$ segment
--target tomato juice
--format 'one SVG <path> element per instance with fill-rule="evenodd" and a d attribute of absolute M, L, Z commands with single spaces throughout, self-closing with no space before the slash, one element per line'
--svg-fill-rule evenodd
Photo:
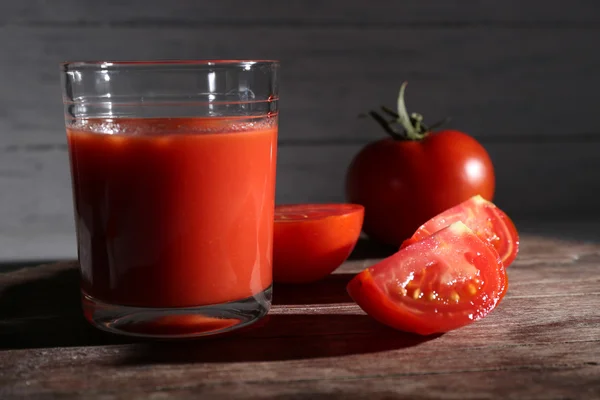
<path fill-rule="evenodd" d="M 86 294 L 105 303 L 142 307 L 189 307 L 223 303 L 243 299 L 259 293 L 270 287 L 272 280 L 272 244 L 277 133 L 277 118 L 206 117 L 202 118 L 156 118 L 82 119 L 67 127 L 71 166 L 78 248 L 82 277 L 82 290 Z"/>

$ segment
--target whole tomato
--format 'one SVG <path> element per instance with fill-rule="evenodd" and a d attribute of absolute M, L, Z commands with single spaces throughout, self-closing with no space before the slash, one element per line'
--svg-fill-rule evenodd
<path fill-rule="evenodd" d="M 349 167 L 346 178 L 346 195 L 349 202 L 363 205 L 365 209 L 363 230 L 371 238 L 397 247 L 424 223 L 436 215 L 478 194 L 492 202 L 495 186 L 495 178 L 493 165 L 485 148 L 472 137 L 460 131 L 452 130 L 433 131 L 422 123 L 422 116 L 415 113 L 408 115 L 404 102 L 405 81 L 401 87 L 398 102 L 398 113 L 382 108 L 395 119 L 390 122 L 373 110 L 370 114 L 392 137 L 367 144 L 355 157 Z M 400 124 L 404 131 L 395 130 L 395 124 Z"/>

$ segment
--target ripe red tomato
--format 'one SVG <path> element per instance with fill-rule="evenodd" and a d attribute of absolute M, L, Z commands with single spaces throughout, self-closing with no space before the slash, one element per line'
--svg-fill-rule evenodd
<path fill-rule="evenodd" d="M 519 238 L 518 233 L 511 219 L 500 209 L 490 202 L 477 195 L 462 203 L 449 209 L 429 220 L 416 231 L 413 236 L 402 244 L 403 248 L 415 242 L 422 240 L 454 222 L 461 221 L 483 240 L 488 241 L 497 251 L 505 267 L 509 266 L 517 256 L 519 244 Z"/>
<path fill-rule="evenodd" d="M 369 237 L 391 245 L 398 246 L 413 234 L 417 228 L 431 218 L 477 194 L 491 201 L 495 190 L 495 177 L 492 162 L 484 147 L 470 135 L 454 130 L 432 132 L 421 123 L 422 116 L 416 114 L 408 115 L 404 106 L 402 86 L 396 122 L 404 127 L 405 133 L 396 132 L 392 125 L 375 112 L 370 113 L 386 130 L 393 137 L 370 143 L 357 154 L 350 165 L 346 177 L 346 196 L 349 202 L 360 204 L 365 207 L 364 231 Z"/>
<path fill-rule="evenodd" d="M 347 289 L 349 294 L 364 311 L 380 322 L 397 329 L 425 335 L 452 330 L 466 325 L 485 317 L 501 300 L 507 289 L 507 278 L 505 269 L 497 253 L 490 244 L 482 240 L 461 222 L 457 222 L 426 238 L 403 249 L 357 275 L 348 285 Z"/>
<path fill-rule="evenodd" d="M 275 282 L 288 283 L 305 283 L 318 280 L 328 275 L 343 263 L 350 254 L 358 240 L 361 231 L 364 213 L 364 209 L 361 205 L 347 204 L 299 204 L 276 206 L 273 245 L 273 278 Z"/>

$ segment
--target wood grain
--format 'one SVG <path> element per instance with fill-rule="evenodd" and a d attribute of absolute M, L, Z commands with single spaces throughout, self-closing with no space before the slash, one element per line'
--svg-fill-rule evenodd
<path fill-rule="evenodd" d="M 409 110 L 422 112 L 431 123 L 449 116 L 453 118 L 451 126 L 462 129 L 485 141 L 530 142 L 542 136 L 554 141 L 598 140 L 596 132 L 584 117 L 595 113 L 595 95 L 600 89 L 600 78 L 596 72 L 600 64 L 600 56 L 591 37 L 598 33 L 596 29 L 532 30 L 467 27 L 462 29 L 378 28 L 363 30 L 349 28 L 271 29 L 267 26 L 260 28 L 226 29 L 203 27 L 193 30 L 179 28 L 63 27 L 1 27 L 0 34 L 11 39 L 0 43 L 0 70 L 6 71 L 10 78 L 0 81 L 0 129 L 11 134 L 0 136 L 0 148 L 64 144 L 63 114 L 61 102 L 58 63 L 65 60 L 107 59 L 238 58 L 276 58 L 282 61 L 281 110 L 281 142 L 286 143 L 364 143 L 385 134 L 370 120 L 357 120 L 357 115 L 382 105 L 394 107 L 400 82 L 410 81 L 407 97 Z"/>
<path fill-rule="evenodd" d="M 344 290 L 346 282 L 358 271 L 376 261 L 357 254 L 328 279 L 309 286 L 276 286 L 274 307 L 269 319 L 259 326 L 228 338 L 179 342 L 153 342 L 116 338 L 87 327 L 80 315 L 75 263 L 52 264 L 0 274 L 0 357 L 0 397 L 5 398 L 39 397 L 68 398 L 196 398 L 203 395 L 212 398 L 392 398 L 540 398 L 549 399 L 594 398 L 600 395 L 600 277 L 600 247 L 594 244 L 524 236 L 519 258 L 509 269 L 509 292 L 499 307 L 486 318 L 468 327 L 443 335 L 421 337 L 391 330 L 373 321 L 349 300 Z M 363 250 L 371 249 L 376 254 L 385 255 L 385 250 L 363 242 Z"/>
<path fill-rule="evenodd" d="M 0 22 L 14 24 L 62 24 L 66 23 L 85 24 L 126 24 L 133 25 L 143 23 L 158 25 L 170 22 L 182 24 L 186 22 L 238 26 L 245 24 L 261 25 L 265 22 L 282 26 L 293 24 L 347 25 L 356 26 L 385 24 L 395 26 L 419 23 L 434 24 L 459 28 L 465 24 L 491 25 L 500 22 L 554 28 L 562 23 L 575 23 L 580 24 L 600 22 L 595 0 L 574 0 L 569 2 L 569 7 L 558 1 L 548 1 L 541 8 L 535 0 L 506 0 L 501 3 L 464 0 L 459 3 L 440 0 L 431 0 L 425 3 L 421 2 L 382 0 L 377 2 L 377 6 L 367 7 L 361 1 L 347 1 L 342 8 L 336 0 L 314 1 L 263 1 L 250 4 L 237 0 L 225 0 L 208 4 L 191 1 L 179 1 L 166 8 L 161 0 L 132 0 L 116 2 L 88 3 L 75 0 L 64 0 L 50 3 L 46 0 L 23 0 L 14 3 L 4 2 L 0 7 Z"/>
<path fill-rule="evenodd" d="M 237 398 L 254 394 L 289 395 L 284 386 L 295 386 L 294 391 L 309 396 L 310 392 L 338 388 L 363 394 L 378 394 L 378 389 L 428 398 L 455 398 L 459 395 L 475 398 L 483 392 L 492 398 L 502 398 L 502 395 L 526 396 L 545 394 L 555 399 L 568 393 L 568 398 L 584 398 L 598 394 L 598 381 L 594 379 L 600 371 L 600 367 L 595 364 L 600 357 L 598 342 L 580 342 L 549 346 L 542 345 L 471 348 L 454 348 L 438 349 L 434 352 L 421 351 L 419 347 L 427 347 L 427 343 L 411 347 L 390 350 L 377 354 L 347 355 L 338 359 L 332 358 L 276 362 L 190 363 L 136 361 L 130 357 L 137 352 L 129 347 L 54 349 L 30 351 L 30 358 L 23 352 L 16 352 L 8 361 L 17 366 L 16 374 L 3 382 L 11 386 L 11 392 L 5 391 L 4 395 L 74 395 L 96 397 L 139 392 L 147 394 L 175 391 L 216 391 L 224 395 L 227 386 Z M 532 388 L 524 384 L 527 380 L 541 381 Z M 515 387 L 507 384 L 512 379 L 523 382 Z M 165 345 L 163 350 L 177 353 L 171 346 Z M 235 385 L 243 385 L 244 391 L 235 390 Z M 487 377 L 483 382 L 476 382 L 477 377 Z M 541 393 L 542 383 L 547 387 Z M 442 390 L 450 392 L 444 397 Z M 244 351 L 236 347 L 233 351 Z M 180 347 L 179 353 L 186 351 Z"/>

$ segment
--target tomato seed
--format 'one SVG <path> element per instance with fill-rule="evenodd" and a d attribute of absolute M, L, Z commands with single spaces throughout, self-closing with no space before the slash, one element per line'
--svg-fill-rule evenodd
<path fill-rule="evenodd" d="M 460 300 L 460 296 L 456 291 L 452 291 L 452 293 L 450 295 L 450 299 L 455 302 L 458 303 Z"/>
<path fill-rule="evenodd" d="M 474 296 L 477 292 L 477 288 L 471 283 L 467 285 L 467 291 L 469 295 Z"/>

